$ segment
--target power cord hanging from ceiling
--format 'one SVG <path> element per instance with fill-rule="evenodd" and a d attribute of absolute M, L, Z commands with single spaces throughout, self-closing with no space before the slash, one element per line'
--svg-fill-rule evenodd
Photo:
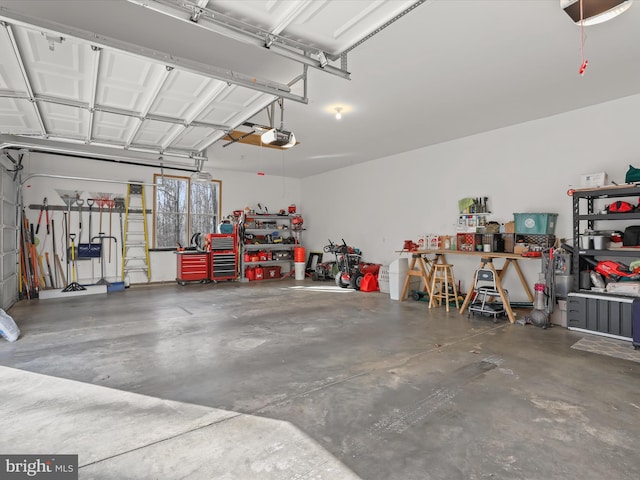
<path fill-rule="evenodd" d="M 588 61 L 585 57 L 584 51 L 585 41 L 585 32 L 583 2 L 583 0 L 579 0 L 580 4 L 580 35 L 581 57 L 581 65 L 579 69 L 579 73 L 582 77 L 585 72 L 588 65 Z"/>
<path fill-rule="evenodd" d="M 286 188 L 285 177 L 285 150 L 281 151 L 282 158 L 281 156 L 282 162 L 282 168 L 281 172 L 282 182 L 282 198 L 285 199 Z"/>

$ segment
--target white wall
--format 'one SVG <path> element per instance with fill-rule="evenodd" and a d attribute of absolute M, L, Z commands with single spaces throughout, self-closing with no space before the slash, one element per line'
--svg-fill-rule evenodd
<path fill-rule="evenodd" d="M 607 171 L 610 180 L 623 183 L 628 165 L 640 166 L 640 94 L 614 101 L 381 159 L 304 179 L 302 183 L 307 249 L 320 251 L 330 237 L 334 241 L 342 239 L 364 251 L 364 261 L 388 263 L 396 259 L 405 239 L 417 240 L 419 234 L 454 234 L 458 211 L 457 202 L 461 197 L 488 196 L 492 215 L 489 219 L 502 222 L 513 220 L 513 212 L 550 212 L 559 214 L 556 236 L 568 238 L 572 235 L 571 199 L 567 194 L 568 189 L 579 184 L 580 174 Z M 448 260 L 455 265 L 456 276 L 466 292 L 478 262 L 477 257 L 450 256 Z M 525 300 L 514 271 L 506 277 L 512 300 Z M 522 262 L 529 283 L 535 283 L 540 266 L 539 260 Z M 417 135 L 433 121 L 426 111 L 423 125 L 408 125 Z"/>
<path fill-rule="evenodd" d="M 270 212 L 276 213 L 291 204 L 301 205 L 300 180 L 228 171 L 212 171 L 213 178 L 222 181 L 222 216 L 246 207 L 257 208 L 258 203 L 266 205 Z M 34 174 L 44 174 L 126 181 L 135 180 L 151 184 L 154 174 L 160 174 L 160 169 L 42 154 L 32 154 L 25 157 L 22 175 L 23 180 Z M 81 192 L 81 198 L 88 199 L 98 192 L 107 192 L 122 197 L 126 197 L 126 184 L 104 183 L 42 177 L 35 176 L 23 183 L 24 206 L 41 203 L 46 196 L 50 205 L 64 206 L 63 201 L 55 189 L 63 189 Z M 151 251 L 152 282 L 175 281 L 176 270 L 175 256 L 172 252 L 159 252 Z M 100 278 L 100 266 L 96 260 L 77 261 L 80 283 L 89 283 Z M 56 230 L 56 246 L 59 256 L 64 252 L 63 212 L 51 210 L 50 217 L 54 219 Z M 121 259 L 119 253 L 117 263 L 114 243 L 110 262 L 105 263 L 105 276 L 110 281 L 119 280 Z M 38 237 L 42 243 L 39 248 L 52 253 L 52 238 L 45 236 L 44 214 Z M 114 212 L 112 216 L 111 235 L 116 237 L 120 249 L 120 227 L 118 214 Z M 92 230 L 94 237 L 98 234 L 99 217 L 97 205 L 93 205 Z M 87 243 L 89 215 L 86 211 L 83 215 L 83 243 Z M 145 194 L 148 209 L 153 209 L 153 187 L 146 187 Z M 78 212 L 71 212 L 71 233 L 78 233 Z M 39 210 L 26 209 L 30 223 L 37 224 Z M 103 214 L 103 231 L 109 236 L 109 214 L 107 210 Z M 131 283 L 147 282 L 144 274 L 132 274 Z M 181 172 L 165 168 L 165 174 L 189 176 L 189 172 Z M 152 229 L 152 217 L 148 216 L 148 227 Z M 105 242 L 105 254 L 108 247 Z"/>

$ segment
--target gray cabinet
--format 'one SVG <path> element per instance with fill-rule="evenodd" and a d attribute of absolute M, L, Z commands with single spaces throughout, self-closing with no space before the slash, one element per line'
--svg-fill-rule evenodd
<path fill-rule="evenodd" d="M 627 339 L 632 339 L 632 314 L 633 298 L 600 294 L 578 293 L 574 292 L 568 294 L 567 303 L 567 322 L 570 329 L 580 330 Z"/>

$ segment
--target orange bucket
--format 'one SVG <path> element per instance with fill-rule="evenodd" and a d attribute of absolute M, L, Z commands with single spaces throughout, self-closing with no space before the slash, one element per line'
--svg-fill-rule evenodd
<path fill-rule="evenodd" d="M 305 248 L 303 247 L 295 247 L 294 250 L 294 262 L 299 262 L 304 263 L 305 261 Z"/>

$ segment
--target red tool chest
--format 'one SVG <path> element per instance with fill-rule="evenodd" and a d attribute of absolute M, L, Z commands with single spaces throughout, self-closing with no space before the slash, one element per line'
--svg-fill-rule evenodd
<path fill-rule="evenodd" d="M 177 258 L 177 273 L 176 280 L 179 284 L 184 285 L 188 282 L 194 281 L 198 281 L 202 282 L 209 281 L 209 252 L 183 251 L 181 252 L 176 252 Z"/>
<path fill-rule="evenodd" d="M 237 236 L 234 232 L 230 234 L 207 234 L 210 251 L 210 260 L 209 278 L 211 281 L 228 280 L 235 280 L 238 275 L 238 245 Z"/>

